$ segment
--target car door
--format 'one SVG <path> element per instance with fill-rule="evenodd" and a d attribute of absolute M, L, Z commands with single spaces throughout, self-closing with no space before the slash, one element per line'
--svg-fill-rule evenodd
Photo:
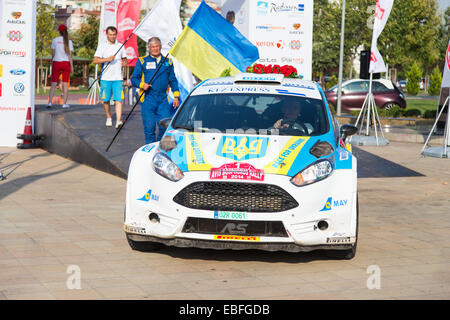
<path fill-rule="evenodd" d="M 354 81 L 343 86 L 342 103 L 343 108 L 351 110 L 357 109 L 361 109 L 368 91 L 368 81 Z"/>
<path fill-rule="evenodd" d="M 395 90 L 391 90 L 387 88 L 384 84 L 380 82 L 374 81 L 373 84 L 373 89 L 372 91 L 374 95 L 375 103 L 377 107 L 381 108 L 386 104 L 391 103 L 395 103 Z"/>

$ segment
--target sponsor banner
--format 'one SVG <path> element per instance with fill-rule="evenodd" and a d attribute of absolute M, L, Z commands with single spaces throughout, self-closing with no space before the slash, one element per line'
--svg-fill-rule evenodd
<path fill-rule="evenodd" d="M 98 42 L 99 44 L 104 42 L 107 41 L 106 34 L 106 28 L 110 26 L 112 26 L 116 27 L 116 14 L 118 2 L 121 0 L 103 0 L 102 10 L 101 11 L 100 22 L 99 37 Z"/>
<path fill-rule="evenodd" d="M 234 16 L 234 26 L 254 44 L 258 47 L 260 58 L 257 62 L 264 64 L 293 65 L 298 71 L 299 75 L 302 75 L 304 79 L 309 80 L 312 78 L 312 42 L 313 20 L 313 0 L 252 0 L 240 1 L 228 0 L 222 8 L 222 14 L 225 18 Z"/>
<path fill-rule="evenodd" d="M 16 146 L 21 140 L 17 139 L 17 134 L 24 131 L 26 117 L 28 108 L 31 108 L 32 120 L 34 119 L 35 61 L 35 50 L 36 0 L 0 0 L 0 119 L 0 146 Z"/>
<path fill-rule="evenodd" d="M 372 41 L 371 50 L 371 57 L 369 71 L 371 73 L 379 73 L 387 71 L 386 66 L 382 57 L 377 47 L 377 41 L 386 24 L 392 8 L 394 0 L 376 0 L 376 10 L 374 16 L 374 25 Z"/>
<path fill-rule="evenodd" d="M 141 4 L 141 0 L 120 0 L 117 9 L 117 14 L 116 18 L 118 33 L 117 38 L 117 42 L 124 43 L 133 32 L 135 28 L 139 25 L 139 19 Z M 128 62 L 128 66 L 134 66 L 138 58 L 137 38 L 135 34 L 133 34 L 124 46 L 127 54 Z"/>
<path fill-rule="evenodd" d="M 446 101 L 450 96 L 450 40 L 447 49 L 442 80 L 438 113 Z M 447 121 L 446 128 L 447 131 L 445 144 L 450 147 L 450 116 L 449 107 L 450 101 L 446 103 L 447 109 L 447 117 L 441 115 L 441 121 Z"/>
<path fill-rule="evenodd" d="M 210 179 L 214 180 L 219 179 L 227 180 L 228 179 L 241 180 L 264 181 L 264 170 L 255 168 L 252 164 L 235 162 L 230 164 L 225 164 L 217 168 L 212 168 L 210 172 Z"/>

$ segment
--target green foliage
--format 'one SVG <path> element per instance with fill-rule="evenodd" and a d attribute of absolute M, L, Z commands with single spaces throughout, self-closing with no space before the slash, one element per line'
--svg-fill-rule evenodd
<path fill-rule="evenodd" d="M 89 15 L 86 22 L 81 25 L 80 29 L 71 35 L 74 47 L 75 55 L 88 58 L 93 58 L 95 52 L 98 44 L 98 38 L 99 26 L 100 22 L 98 17 L 94 15 Z"/>
<path fill-rule="evenodd" d="M 436 66 L 433 70 L 433 71 L 430 77 L 430 84 L 428 90 L 429 95 L 436 96 L 440 94 L 441 85 L 442 79 L 441 73 L 438 67 Z"/>
<path fill-rule="evenodd" d="M 382 117 L 392 117 L 396 118 L 404 116 L 404 110 L 402 109 L 398 106 L 393 106 L 392 108 L 386 109 L 377 108 L 379 116 Z"/>
<path fill-rule="evenodd" d="M 385 28 L 378 39 L 378 47 L 381 52 L 386 63 L 391 67 L 397 68 L 400 79 L 404 79 L 411 65 L 416 61 L 423 67 L 426 75 L 435 64 L 443 65 L 445 54 L 448 44 L 450 20 L 450 8 L 444 13 L 444 25 L 435 0 L 402 0 L 395 2 Z M 339 50 L 341 23 L 342 1 L 315 0 L 314 4 L 313 49 L 313 74 L 321 73 L 326 74 L 332 71 L 337 71 L 339 59 Z M 344 61 L 345 72 L 351 72 L 350 64 L 358 55 L 358 49 L 361 45 L 366 49 L 370 49 L 373 30 L 372 30 L 375 8 L 375 0 L 346 0 L 346 11 Z"/>
<path fill-rule="evenodd" d="M 337 84 L 338 84 L 338 80 L 336 76 L 334 75 L 332 75 L 329 79 L 329 80 L 326 84 L 326 89 L 329 89 Z"/>
<path fill-rule="evenodd" d="M 53 7 L 45 4 L 42 0 L 38 0 L 37 4 L 36 21 L 36 55 L 38 59 L 47 55 L 51 55 L 51 44 L 53 39 L 59 35 L 58 31 L 56 29 L 56 25 L 54 17 L 54 11 L 55 11 Z"/>
<path fill-rule="evenodd" d="M 339 34 L 340 30 L 338 27 L 340 24 L 340 16 L 338 4 L 325 0 L 317 0 L 314 2 L 313 41 L 313 57 L 312 66 L 315 73 L 326 73 L 329 69 L 338 68 L 340 39 Z"/>
<path fill-rule="evenodd" d="M 418 109 L 408 109 L 402 113 L 406 117 L 420 117 L 422 116 L 422 112 Z"/>
<path fill-rule="evenodd" d="M 435 119 L 437 114 L 437 111 L 435 110 L 426 110 L 424 113 L 423 117 L 426 119 Z"/>
<path fill-rule="evenodd" d="M 407 78 L 406 89 L 408 93 L 409 94 L 413 95 L 417 95 L 419 92 L 420 88 L 420 84 L 419 84 L 421 80 L 422 74 L 417 63 L 418 62 L 414 62 L 411 67 L 408 73 L 407 74 Z"/>

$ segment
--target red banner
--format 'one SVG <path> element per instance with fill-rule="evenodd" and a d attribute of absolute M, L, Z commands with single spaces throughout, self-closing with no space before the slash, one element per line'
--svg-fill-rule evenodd
<path fill-rule="evenodd" d="M 137 26 L 138 26 L 141 6 L 141 0 L 120 0 L 119 4 L 117 8 L 117 30 L 118 28 L 117 42 L 124 43 Z M 129 66 L 134 66 L 139 56 L 138 54 L 137 39 L 136 35 L 134 33 L 124 46 L 127 54 Z"/>

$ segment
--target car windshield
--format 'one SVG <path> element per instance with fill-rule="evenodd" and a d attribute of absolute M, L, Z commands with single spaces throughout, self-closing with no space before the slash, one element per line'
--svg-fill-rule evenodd
<path fill-rule="evenodd" d="M 261 94 L 227 94 L 213 95 L 203 95 L 191 96 L 182 106 L 172 124 L 172 128 L 192 131 L 215 132 L 241 134 L 260 134 L 306 136 L 313 136 L 325 134 L 329 129 L 325 106 L 322 100 L 296 96 Z"/>

